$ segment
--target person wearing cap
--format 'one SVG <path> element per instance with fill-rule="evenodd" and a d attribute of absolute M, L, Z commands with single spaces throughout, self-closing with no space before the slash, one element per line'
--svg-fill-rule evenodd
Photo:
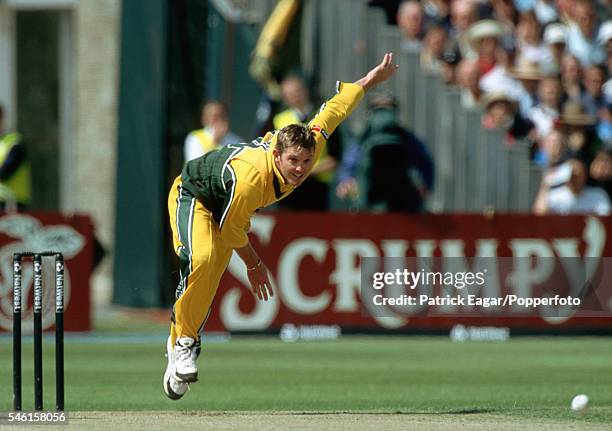
<path fill-rule="evenodd" d="M 548 73 L 558 73 L 560 70 L 561 63 L 566 46 L 567 32 L 567 28 L 564 24 L 554 23 L 546 26 L 543 37 L 544 44 L 546 45 L 546 50 L 540 64 L 543 69 Z"/>
<path fill-rule="evenodd" d="M 552 130 L 554 123 L 559 117 L 560 113 L 562 93 L 561 81 L 555 76 L 546 76 L 538 83 L 538 97 L 539 103 L 532 108 L 528 117 L 535 125 L 537 132 L 537 139 L 542 139 Z"/>
<path fill-rule="evenodd" d="M 540 69 L 539 64 L 522 59 L 518 61 L 516 67 L 511 70 L 511 73 L 514 78 L 520 82 L 520 89 L 514 90 L 520 92 L 519 107 L 522 115 L 528 118 L 537 98 L 538 83 L 544 76 Z"/>
<path fill-rule="evenodd" d="M 369 100 L 369 115 L 359 143 L 348 148 L 343 158 L 339 172 L 336 193 L 337 197 L 344 200 L 353 200 L 355 206 L 373 211 L 420 212 L 424 210 L 424 201 L 434 185 L 434 163 L 424 143 L 412 133 L 400 124 L 397 115 L 397 105 L 394 96 L 387 92 L 373 93 Z"/>
<path fill-rule="evenodd" d="M 601 216 L 610 215 L 611 209 L 610 201 L 606 192 L 598 187 L 587 186 L 587 167 L 580 159 L 571 159 L 562 165 L 550 169 L 543 177 L 540 189 L 534 203 L 533 211 L 537 214 L 595 214 Z"/>
<path fill-rule="evenodd" d="M 504 33 L 502 25 L 497 21 L 489 19 L 485 19 L 475 23 L 467 30 L 467 38 L 472 48 L 476 54 L 481 76 L 485 75 L 495 67 L 496 61 L 495 55 L 498 44 Z"/>
<path fill-rule="evenodd" d="M 486 129 L 498 129 L 506 131 L 506 141 L 508 145 L 512 145 L 516 139 L 526 138 L 534 127 L 532 122 L 522 117 L 518 111 L 518 102 L 508 94 L 503 92 L 494 92 L 485 94 L 482 98 L 482 105 L 486 109 L 481 120 L 481 125 Z"/>
<path fill-rule="evenodd" d="M 572 101 L 568 101 L 563 104 L 561 115 L 558 122 L 559 126 L 568 137 L 568 146 L 571 153 L 586 162 L 587 164 L 591 162 L 602 145 L 595 131 L 595 126 L 597 118 L 584 112 L 584 109 L 580 102 Z"/>
<path fill-rule="evenodd" d="M 575 0 L 572 9 L 573 22 L 569 27 L 567 49 L 580 60 L 583 66 L 587 66 L 593 64 L 599 64 L 604 62 L 606 58 L 604 51 L 597 39 L 597 24 L 592 2 L 591 0 Z"/>

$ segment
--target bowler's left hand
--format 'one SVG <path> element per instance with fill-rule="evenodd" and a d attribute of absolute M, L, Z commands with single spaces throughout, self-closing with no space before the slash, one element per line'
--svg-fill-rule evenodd
<path fill-rule="evenodd" d="M 260 260 L 254 268 L 247 269 L 248 278 L 251 285 L 251 290 L 258 298 L 260 300 L 266 301 L 274 295 L 274 293 L 268 275 L 268 270 L 264 263 Z"/>

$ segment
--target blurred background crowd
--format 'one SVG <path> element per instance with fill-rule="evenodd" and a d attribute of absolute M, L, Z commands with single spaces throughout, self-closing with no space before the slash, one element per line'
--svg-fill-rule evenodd
<path fill-rule="evenodd" d="M 558 1 L 552 0 L 419 0 L 387 1 L 369 1 L 369 6 L 382 8 L 390 25 L 396 26 L 401 54 L 417 56 L 422 71 L 440 76 L 445 85 L 457 87 L 460 95 L 459 109 L 481 111 L 480 128 L 504 131 L 504 146 L 511 147 L 518 141 L 528 146 L 530 162 L 544 170 L 537 196 L 532 201 L 536 213 L 554 213 L 595 212 L 601 215 L 609 214 L 612 179 L 612 82 L 609 77 L 612 64 L 612 26 L 610 2 L 595 0 Z M 328 153 L 315 170 L 325 170 L 328 183 L 335 185 L 333 199 L 352 200 L 352 207 L 361 209 L 418 212 L 427 209 L 427 198 L 434 185 L 434 164 L 429 150 L 435 143 L 422 141 L 411 131 L 401 127 L 402 120 L 395 115 L 397 104 L 393 93 L 375 94 L 369 104 L 369 114 L 364 130 L 340 146 L 333 142 Z M 314 111 L 308 90 L 297 75 L 273 77 L 271 65 L 262 65 L 256 54 L 252 71 L 266 89 L 270 100 L 280 100 L 284 112 L 274 117 L 274 129 L 287 123 L 277 121 L 278 117 L 293 111 L 292 121 L 307 121 Z M 316 200 L 325 190 L 322 185 L 315 193 L 304 195 L 301 205 L 293 209 L 328 209 L 330 204 Z M 274 19 L 273 15 L 267 29 L 274 34 Z M 274 35 L 263 33 L 261 37 L 274 39 Z"/>

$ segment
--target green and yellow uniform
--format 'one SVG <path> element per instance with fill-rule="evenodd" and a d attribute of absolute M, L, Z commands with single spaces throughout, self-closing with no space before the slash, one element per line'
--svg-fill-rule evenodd
<path fill-rule="evenodd" d="M 287 183 L 275 165 L 273 151 L 276 144 L 277 133 L 268 133 L 263 137 L 246 144 L 232 144 L 208 153 L 187 163 L 181 174 L 175 180 L 168 197 L 168 205 L 174 248 L 181 262 L 180 282 L 177 289 L 173 323 L 171 333 L 173 345 L 178 337 L 189 337 L 197 340 L 207 317 L 221 277 L 227 267 L 233 249 L 247 246 L 251 216 L 259 209 L 265 207 L 285 197 L 293 191 L 294 187 Z M 314 158 L 319 157 L 329 136 L 352 111 L 364 95 L 364 90 L 360 85 L 340 83 L 335 96 L 325 103 L 309 125 L 315 136 L 316 144 Z"/>
<path fill-rule="evenodd" d="M 0 185 L 9 189 L 17 203 L 24 205 L 30 204 L 31 198 L 31 172 L 30 163 L 24 155 L 23 149 L 16 146 L 23 145 L 21 142 L 21 135 L 18 133 L 9 133 L 0 137 Z M 13 150 L 22 150 L 15 153 L 21 155 L 17 158 L 9 156 Z M 0 201 L 4 202 L 10 200 L 1 196 Z M 9 168 L 8 164 L 12 164 Z"/>

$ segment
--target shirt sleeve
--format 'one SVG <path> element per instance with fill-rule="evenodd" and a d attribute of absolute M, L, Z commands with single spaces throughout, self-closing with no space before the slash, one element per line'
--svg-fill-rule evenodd
<path fill-rule="evenodd" d="M 337 94 L 322 105 L 317 115 L 313 118 L 309 124 L 310 129 L 315 133 L 316 143 L 316 147 L 314 159 L 317 160 L 327 140 L 341 122 L 347 118 L 358 104 L 365 94 L 364 88 L 357 84 L 344 83 L 338 82 L 337 87 Z"/>
<path fill-rule="evenodd" d="M 195 135 L 191 132 L 187 137 L 185 142 L 184 151 L 185 163 L 196 158 L 201 157 L 204 153 L 202 146 Z"/>
<path fill-rule="evenodd" d="M 223 179 L 227 194 L 222 211 L 221 219 L 219 224 L 223 243 L 227 246 L 234 249 L 246 246 L 248 242 L 247 232 L 250 228 L 250 220 L 256 210 L 261 207 L 264 185 L 260 173 L 254 168 L 248 164 L 239 160 L 234 160 L 223 170 Z"/>
<path fill-rule="evenodd" d="M 610 215 L 611 211 L 611 207 L 609 198 L 606 192 L 600 189 L 596 189 L 597 193 L 596 202 L 594 209 L 595 214 L 602 216 L 606 216 Z"/>
<path fill-rule="evenodd" d="M 0 180 L 4 181 L 9 179 L 17 170 L 21 165 L 26 158 L 25 149 L 23 144 L 19 142 L 12 147 L 5 159 L 5 160 L 0 167 Z"/>

